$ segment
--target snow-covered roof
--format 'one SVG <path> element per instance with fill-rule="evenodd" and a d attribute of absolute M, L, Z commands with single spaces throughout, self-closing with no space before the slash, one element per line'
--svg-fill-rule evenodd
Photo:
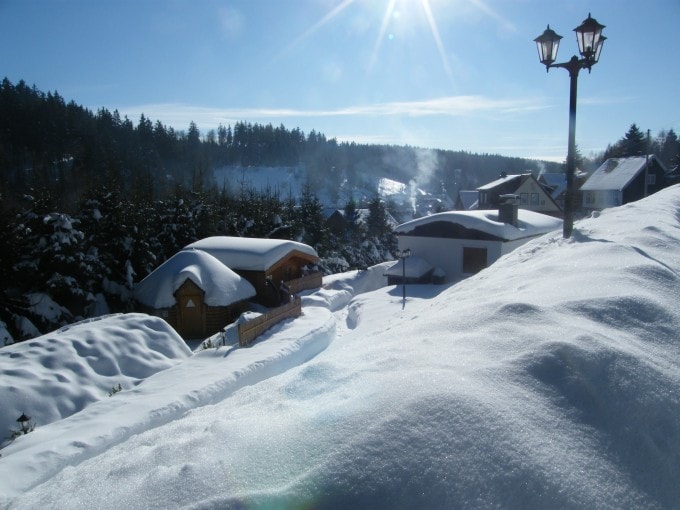
<path fill-rule="evenodd" d="M 152 272 L 137 285 L 134 292 L 135 297 L 140 303 L 156 309 L 173 307 L 176 303 L 175 292 L 189 279 L 205 292 L 204 301 L 207 306 L 225 306 L 254 297 L 256 292 L 252 285 L 213 256 L 200 250 L 188 250 L 177 253 Z"/>
<path fill-rule="evenodd" d="M 606 160 L 588 179 L 580 189 L 584 191 L 615 190 L 622 191 L 640 172 L 644 170 L 647 159 L 644 155 L 635 157 L 621 158 L 611 158 Z M 650 164 L 661 164 L 654 155 L 650 155 L 648 159 Z"/>
<path fill-rule="evenodd" d="M 451 211 L 439 213 L 410 221 L 400 225 L 395 230 L 396 234 L 408 234 L 414 231 L 419 226 L 437 222 L 447 222 L 490 235 L 503 240 L 508 241 L 545 234 L 562 227 L 562 220 L 554 217 L 523 209 L 518 209 L 518 227 L 498 221 L 498 210 L 456 211 Z"/>
<path fill-rule="evenodd" d="M 557 198 L 566 188 L 566 175 L 563 173 L 543 173 L 540 177 L 546 184 L 552 188 L 551 195 L 553 199 Z"/>
<path fill-rule="evenodd" d="M 462 206 L 464 210 L 476 209 L 478 205 L 478 201 L 479 193 L 477 190 L 459 190 L 459 198 Z"/>
<path fill-rule="evenodd" d="M 494 188 L 502 184 L 519 179 L 520 179 L 525 175 L 529 174 L 512 174 L 510 175 L 503 176 L 498 179 L 477 188 L 477 190 L 489 190 Z"/>
<path fill-rule="evenodd" d="M 214 236 L 197 241 L 186 246 L 183 251 L 202 250 L 217 258 L 221 263 L 234 270 L 265 271 L 292 252 L 296 251 L 308 256 L 316 261 L 319 257 L 313 248 L 305 244 L 288 240 L 218 236 Z"/>
<path fill-rule="evenodd" d="M 386 276 L 394 276 L 403 277 L 404 269 L 406 278 L 418 278 L 422 277 L 433 270 L 433 266 L 425 260 L 416 256 L 412 256 L 404 259 L 405 263 L 405 268 L 403 267 L 404 263 L 402 260 L 398 260 L 387 269 L 385 273 Z"/>

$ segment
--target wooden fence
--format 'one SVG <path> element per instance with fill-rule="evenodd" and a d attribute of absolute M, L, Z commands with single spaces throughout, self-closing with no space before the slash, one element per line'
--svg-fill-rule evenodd
<path fill-rule="evenodd" d="M 292 317 L 297 317 L 301 315 L 301 297 L 295 297 L 292 301 L 253 319 L 243 323 L 238 324 L 238 335 L 240 347 L 247 346 L 256 338 L 265 331 L 279 322 Z"/>
<path fill-rule="evenodd" d="M 301 277 L 299 278 L 287 281 L 286 284 L 290 289 L 291 294 L 296 294 L 304 290 L 320 288 L 322 285 L 322 273 L 318 271 Z"/>

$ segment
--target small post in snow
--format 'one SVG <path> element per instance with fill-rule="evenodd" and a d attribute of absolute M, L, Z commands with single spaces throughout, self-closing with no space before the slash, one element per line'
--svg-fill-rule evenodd
<path fill-rule="evenodd" d="M 411 253 L 409 248 L 407 248 L 401 251 L 397 251 L 397 257 L 402 260 L 402 277 L 403 295 L 402 308 L 405 308 L 406 294 L 406 277 L 405 264 L 406 258 L 410 257 Z"/>

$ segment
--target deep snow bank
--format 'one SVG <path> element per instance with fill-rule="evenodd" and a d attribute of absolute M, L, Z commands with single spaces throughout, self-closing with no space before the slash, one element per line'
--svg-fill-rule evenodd
<path fill-rule="evenodd" d="M 238 389 L 284 372 L 293 366 L 303 363 L 327 347 L 334 335 L 335 321 L 327 310 L 318 308 L 306 312 L 302 317 L 280 323 L 266 332 L 249 348 L 224 347 L 206 350 L 185 359 L 182 363 L 158 372 L 144 380 L 134 389 L 117 393 L 112 397 L 96 402 L 74 415 L 46 426 L 39 422 L 35 431 L 19 438 L 1 451 L 0 468 L 13 473 L 13 477 L 0 477 L 0 496 L 8 496 L 28 489 L 53 476 L 67 466 L 78 464 L 135 435 L 180 418 L 190 410 L 219 402 Z M 144 329 L 151 317 L 138 314 L 119 316 L 129 328 L 128 335 Z M 97 321 L 83 338 L 93 335 L 103 339 L 112 330 Z M 141 351 L 136 354 L 144 359 L 149 353 Z M 41 402 L 40 393 L 33 395 L 35 402 Z M 37 366 L 42 358 L 37 356 L 32 366 Z M 185 355 L 189 351 L 180 338 Z M 72 362 L 73 369 L 84 361 Z M 74 342 L 82 337 L 75 336 Z"/>
<path fill-rule="evenodd" d="M 128 314 L 103 317 L 68 326 L 37 338 L 0 349 L 0 379 L 2 383 L 0 394 L 0 438 L 5 437 L 10 429 L 17 429 L 16 419 L 23 412 L 31 416 L 39 427 L 74 414 L 96 401 L 107 398 L 113 387 L 120 384 L 123 389 L 129 389 L 156 372 L 164 370 L 189 357 L 191 353 L 185 343 L 169 325 L 161 319 L 141 314 Z"/>

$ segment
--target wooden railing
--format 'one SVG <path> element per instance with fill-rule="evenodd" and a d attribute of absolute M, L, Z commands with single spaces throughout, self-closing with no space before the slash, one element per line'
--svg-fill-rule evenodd
<path fill-rule="evenodd" d="M 247 346 L 256 338 L 265 331 L 279 322 L 292 317 L 297 317 L 301 315 L 301 298 L 295 297 L 292 301 L 253 319 L 238 325 L 238 335 L 240 347 Z"/>
<path fill-rule="evenodd" d="M 286 284 L 289 288 L 291 294 L 296 294 L 304 290 L 320 288 L 322 285 L 322 273 L 318 271 L 293 280 L 287 281 Z"/>

